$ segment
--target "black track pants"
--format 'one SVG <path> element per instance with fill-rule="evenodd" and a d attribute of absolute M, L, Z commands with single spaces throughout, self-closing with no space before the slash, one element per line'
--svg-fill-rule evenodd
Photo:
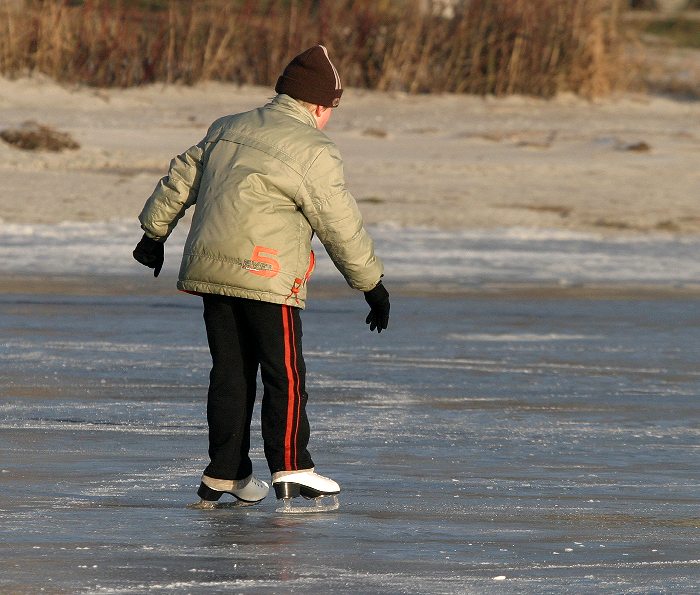
<path fill-rule="evenodd" d="M 302 354 L 302 326 L 298 308 L 254 300 L 208 294 L 203 296 L 205 321 L 212 362 L 207 409 L 210 463 L 204 473 L 211 477 L 222 479 L 243 479 L 253 471 L 249 456 L 251 419 L 256 392 L 256 376 L 259 367 L 264 388 L 261 423 L 265 455 L 271 472 L 312 468 L 313 463 L 307 450 L 309 426 L 305 410 L 307 395 L 305 391 L 305 366 Z"/>

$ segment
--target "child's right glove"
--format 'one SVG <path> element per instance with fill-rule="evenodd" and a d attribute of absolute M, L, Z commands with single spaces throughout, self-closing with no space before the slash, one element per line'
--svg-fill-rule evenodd
<path fill-rule="evenodd" d="M 154 269 L 154 277 L 158 277 L 164 262 L 164 244 L 153 239 L 144 234 L 139 242 L 133 252 L 133 256 L 137 261 L 146 266 Z"/>
<path fill-rule="evenodd" d="M 390 308 L 389 294 L 380 281 L 373 289 L 364 293 L 365 298 L 371 309 L 369 314 L 366 319 L 366 323 L 370 325 L 370 332 L 376 328 L 378 333 L 387 328 L 388 324 Z"/>

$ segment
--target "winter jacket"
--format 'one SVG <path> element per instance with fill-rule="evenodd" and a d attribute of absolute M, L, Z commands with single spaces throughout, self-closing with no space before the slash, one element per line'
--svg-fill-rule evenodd
<path fill-rule="evenodd" d="M 148 236 L 164 242 L 188 207 L 196 205 L 180 268 L 178 288 L 188 292 L 220 294 L 304 307 L 306 283 L 315 263 L 310 243 L 315 231 L 334 263 L 351 287 L 365 292 L 376 286 L 383 274 L 383 264 L 374 254 L 373 241 L 366 231 L 355 200 L 345 187 L 342 159 L 334 143 L 316 127 L 314 118 L 304 107 L 287 95 L 278 95 L 267 105 L 245 113 L 224 117 L 213 123 L 203 140 L 172 161 L 167 175 L 161 179 L 138 218 Z"/>

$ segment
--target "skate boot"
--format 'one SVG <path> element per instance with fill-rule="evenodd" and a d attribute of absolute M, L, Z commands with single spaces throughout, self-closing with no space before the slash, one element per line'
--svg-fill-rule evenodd
<path fill-rule="evenodd" d="M 213 508 L 231 506 L 248 506 L 256 504 L 264 499 L 268 493 L 269 487 L 267 483 L 258 479 L 252 474 L 243 480 L 225 480 L 213 478 L 203 475 L 201 483 L 197 493 L 202 500 L 198 503 L 192 504 L 189 508 Z M 230 504 L 217 504 L 218 501 L 225 492 L 237 498 L 235 502 Z"/>
<path fill-rule="evenodd" d="M 282 506 L 278 507 L 276 512 L 291 513 L 322 512 L 336 510 L 339 506 L 338 496 L 340 489 L 338 483 L 329 478 L 316 474 L 313 468 L 299 471 L 278 471 L 271 476 L 277 499 L 282 501 Z M 293 506 L 293 500 L 300 496 L 313 502 L 309 505 L 300 504 L 298 500 Z"/>

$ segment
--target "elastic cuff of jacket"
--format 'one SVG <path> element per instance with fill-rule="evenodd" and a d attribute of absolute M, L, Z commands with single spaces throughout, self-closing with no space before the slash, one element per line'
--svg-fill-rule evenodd
<path fill-rule="evenodd" d="M 142 227 L 145 236 L 152 240 L 156 241 L 157 242 L 164 243 L 167 238 L 165 238 L 159 237 L 154 235 L 146 229 Z"/>

